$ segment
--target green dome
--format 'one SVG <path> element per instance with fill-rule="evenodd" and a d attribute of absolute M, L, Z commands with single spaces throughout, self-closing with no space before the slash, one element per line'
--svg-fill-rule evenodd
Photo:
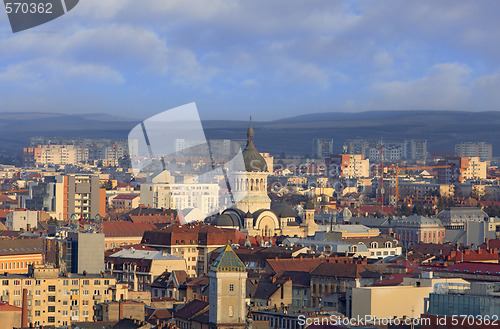
<path fill-rule="evenodd" d="M 263 172 L 267 171 L 267 164 L 265 160 L 255 147 L 253 139 L 254 137 L 254 132 L 250 122 L 250 126 L 247 133 L 247 144 L 245 149 L 242 153 L 245 165 L 246 172 Z"/>

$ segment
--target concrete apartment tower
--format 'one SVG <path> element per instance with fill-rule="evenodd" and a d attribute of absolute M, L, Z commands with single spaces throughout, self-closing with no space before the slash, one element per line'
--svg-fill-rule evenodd
<path fill-rule="evenodd" d="M 236 254 L 229 244 L 212 264 L 208 273 L 210 282 L 209 305 L 210 303 L 209 314 L 209 322 L 219 328 L 246 328 L 246 322 L 247 308 L 245 304 L 247 274 L 245 265 Z"/>

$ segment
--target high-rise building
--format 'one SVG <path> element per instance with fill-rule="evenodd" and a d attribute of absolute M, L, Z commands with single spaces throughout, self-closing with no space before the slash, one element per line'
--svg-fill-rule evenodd
<path fill-rule="evenodd" d="M 334 155 L 327 159 L 327 170 L 330 176 L 333 176 L 349 178 L 364 178 L 369 177 L 370 167 L 369 163 L 370 159 L 365 159 L 364 155 L 356 154 L 344 154 L 342 155 Z"/>
<path fill-rule="evenodd" d="M 477 143 L 470 142 L 465 143 L 457 144 L 455 146 L 455 156 L 460 157 L 480 157 L 481 161 L 492 161 L 492 145 L 484 142 L 475 142 Z"/>
<path fill-rule="evenodd" d="M 329 157 L 333 152 L 333 139 L 315 138 L 313 140 L 312 152 L 312 156 L 315 158 L 319 158 L 321 159 Z"/>
<path fill-rule="evenodd" d="M 44 237 L 43 244 L 45 256 L 45 262 L 55 265 L 62 273 L 95 274 L 99 274 L 105 270 L 104 263 L 104 234 L 96 232 L 86 232 L 62 228 L 51 228 L 48 236 Z"/>
<path fill-rule="evenodd" d="M 447 168 L 438 168 L 438 184 L 453 184 L 466 181 L 467 180 L 477 180 L 486 179 L 486 162 L 480 161 L 480 157 L 448 157 L 438 162 L 438 166 L 447 166 Z"/>
<path fill-rule="evenodd" d="M 404 152 L 404 158 L 408 160 L 417 161 L 425 161 L 425 160 L 427 156 L 427 140 L 416 140 L 413 139 L 409 140 L 405 140 L 403 144 Z"/>

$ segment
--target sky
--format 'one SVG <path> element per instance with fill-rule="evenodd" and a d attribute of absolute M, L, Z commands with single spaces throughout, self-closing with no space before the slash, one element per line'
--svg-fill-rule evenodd
<path fill-rule="evenodd" d="M 318 112 L 356 112 L 376 110 L 454 110 L 483 111 L 500 110 L 500 43 L 497 39 L 500 31 L 500 1 L 425 1 L 381 0 L 377 1 L 287 0 L 135 0 L 80 0 L 78 6 L 62 17 L 33 29 L 12 34 L 5 11 L 0 11 L 0 112 L 103 113 L 137 119 L 144 119 L 168 109 L 195 101 L 202 119 L 243 120 L 252 115 L 254 120 L 265 121 Z"/>

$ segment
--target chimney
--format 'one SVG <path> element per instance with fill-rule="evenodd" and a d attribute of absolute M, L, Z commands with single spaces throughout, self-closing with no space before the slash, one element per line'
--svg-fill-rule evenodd
<path fill-rule="evenodd" d="M 123 304 L 122 302 L 118 302 L 119 304 L 119 320 L 123 319 Z"/>
<path fill-rule="evenodd" d="M 27 328 L 28 326 L 28 294 L 27 289 L 23 289 L 22 306 L 22 316 L 21 327 L 23 328 Z"/>

